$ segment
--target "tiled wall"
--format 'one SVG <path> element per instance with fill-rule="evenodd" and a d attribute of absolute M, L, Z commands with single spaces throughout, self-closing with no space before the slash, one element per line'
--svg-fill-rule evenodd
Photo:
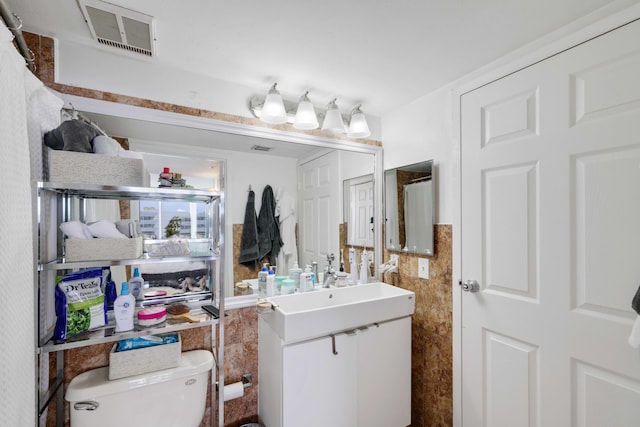
<path fill-rule="evenodd" d="M 412 322 L 413 345 L 412 368 L 412 427 L 452 426 L 452 323 L 451 280 L 452 264 L 451 225 L 437 225 L 435 232 L 435 256 L 430 257 L 430 280 L 416 278 L 418 256 L 400 253 L 400 273 L 385 274 L 384 281 L 416 292 L 416 310 Z M 257 315 L 252 307 L 229 311 L 229 316 L 226 320 L 225 355 L 225 368 L 226 384 L 239 381 L 244 372 L 253 372 L 254 388 L 246 390 L 245 397 L 225 402 L 225 425 L 234 427 L 257 420 L 257 383 L 258 379 L 257 336 Z M 59 84 L 54 81 L 54 44 L 52 39 L 33 34 L 25 33 L 27 43 L 36 56 L 37 75 L 46 85 L 59 92 L 109 101 L 263 127 L 270 127 L 293 132 L 322 135 L 317 131 L 296 131 L 285 125 L 268 125 L 256 119 L 235 116 L 156 101 Z M 100 345 L 66 351 L 65 380 L 94 367 L 106 366 L 111 345 Z M 183 349 L 211 348 L 211 329 L 206 327 L 183 331 Z M 234 269 L 234 281 L 256 277 L 257 272 L 243 266 Z M 233 226 L 234 242 L 239 242 L 242 228 L 240 223 Z M 201 426 L 209 426 L 212 415 L 211 408 L 207 404 L 207 412 Z M 370 140 L 358 140 L 357 142 L 379 146 L 381 142 Z M 47 426 L 53 426 L 54 412 L 51 406 Z M 388 260 L 389 255 L 385 250 L 384 259 Z M 237 259 L 235 247 L 233 259 Z M 215 418 L 217 408 L 213 408 Z"/>
<path fill-rule="evenodd" d="M 453 425 L 452 373 L 452 363 L 452 228 L 450 224 L 440 224 L 435 226 L 434 234 L 435 254 L 430 259 L 429 280 L 417 278 L 419 256 L 399 252 L 400 269 L 399 273 L 384 273 L 384 282 L 412 291 L 416 294 L 416 308 L 412 320 L 412 427 L 441 427 Z M 389 251 L 384 251 L 384 259 L 389 260 Z"/>

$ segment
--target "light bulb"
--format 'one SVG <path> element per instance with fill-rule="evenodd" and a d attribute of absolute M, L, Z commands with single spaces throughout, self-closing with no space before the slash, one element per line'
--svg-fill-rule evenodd
<path fill-rule="evenodd" d="M 276 87 L 277 83 L 274 84 L 269 91 L 265 99 L 263 107 L 261 112 L 260 119 L 265 122 L 273 124 L 279 124 L 286 123 L 287 117 L 282 97 Z"/>
<path fill-rule="evenodd" d="M 313 105 L 308 97 L 308 91 L 300 98 L 295 118 L 293 125 L 294 128 L 308 130 L 315 129 L 319 126 L 314 106 Z"/>

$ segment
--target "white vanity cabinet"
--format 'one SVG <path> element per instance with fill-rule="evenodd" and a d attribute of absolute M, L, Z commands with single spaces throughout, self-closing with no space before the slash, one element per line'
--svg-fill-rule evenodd
<path fill-rule="evenodd" d="M 372 427 L 395 427 L 411 425 L 411 318 L 407 317 L 364 326 L 348 331 L 300 342 L 283 345 L 281 339 L 263 319 L 259 319 L 259 413 L 261 421 L 268 427 L 318 426 L 347 427 L 361 426 Z"/>

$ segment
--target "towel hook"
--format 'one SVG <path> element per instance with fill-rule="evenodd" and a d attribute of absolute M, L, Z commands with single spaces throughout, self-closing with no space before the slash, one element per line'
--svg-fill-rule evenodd
<path fill-rule="evenodd" d="M 246 191 L 251 192 L 252 191 L 252 187 L 250 184 L 248 187 L 248 190 Z"/>

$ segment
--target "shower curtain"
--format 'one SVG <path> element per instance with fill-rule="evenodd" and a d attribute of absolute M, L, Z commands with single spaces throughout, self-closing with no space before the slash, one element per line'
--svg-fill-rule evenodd
<path fill-rule="evenodd" d="M 429 243 L 432 239 L 433 229 L 431 222 L 431 196 L 432 186 L 430 181 L 423 181 L 404 185 L 404 212 L 406 244 L 405 245 L 410 252 L 422 251 L 429 247 Z"/>
<path fill-rule="evenodd" d="M 37 78 L 26 68 L 24 59 L 12 44 L 13 35 L 0 21 L 0 157 L 4 188 L 0 192 L 0 284 L 3 294 L 0 310 L 0 388 L 0 419 L 5 426 L 32 426 L 36 424 L 36 404 L 37 400 L 35 371 L 36 361 L 35 289 L 36 271 L 34 261 L 37 257 L 34 237 L 35 211 L 34 182 L 41 177 L 41 144 L 43 133 L 58 125 L 62 101 L 49 92 Z"/>

